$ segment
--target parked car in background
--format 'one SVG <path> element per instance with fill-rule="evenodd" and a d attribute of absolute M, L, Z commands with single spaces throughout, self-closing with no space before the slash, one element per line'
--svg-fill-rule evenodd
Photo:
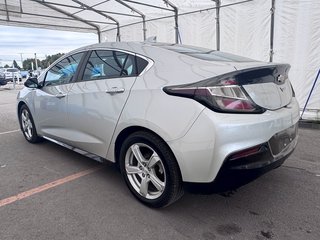
<path fill-rule="evenodd" d="M 28 78 L 28 71 L 26 70 L 21 70 L 20 73 L 22 78 Z"/>
<path fill-rule="evenodd" d="M 0 86 L 2 86 L 7 84 L 7 80 L 6 80 L 4 72 L 1 71 L 1 68 L 0 71 Z"/>
<path fill-rule="evenodd" d="M 5 75 L 7 81 L 9 81 L 13 82 L 13 80 L 18 81 L 18 80 L 21 81 L 22 79 L 22 77 L 19 70 L 16 68 L 3 68 L 3 71 Z"/>
<path fill-rule="evenodd" d="M 150 43 L 118 42 L 97 44 L 78 49 L 62 57 L 50 66 L 38 79 L 32 77 L 26 81 L 24 89 L 19 92 L 17 110 L 21 129 L 26 140 L 33 143 L 45 138 L 73 149 L 91 153 L 101 160 L 108 160 L 117 164 L 129 189 L 138 200 L 151 207 L 163 207 L 172 203 L 183 195 L 184 187 L 186 183 L 211 184 L 222 178 L 225 183 L 238 173 L 242 173 L 240 180 L 251 173 L 260 174 L 280 166 L 296 147 L 297 141 L 297 123 L 299 119 L 299 107 L 288 76 L 290 65 L 284 64 L 266 63 L 218 51 L 183 45 L 160 43 Z"/>

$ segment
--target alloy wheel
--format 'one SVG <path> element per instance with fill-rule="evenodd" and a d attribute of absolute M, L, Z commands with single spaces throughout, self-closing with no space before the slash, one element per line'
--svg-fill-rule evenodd
<path fill-rule="evenodd" d="M 126 153 L 125 160 L 125 169 L 127 177 L 131 185 L 137 193 L 149 200 L 155 199 L 161 196 L 165 189 L 166 185 L 166 174 L 164 165 L 162 160 L 154 149 L 147 145 L 143 143 L 135 143 L 129 147 Z"/>
<path fill-rule="evenodd" d="M 23 109 L 21 113 L 21 122 L 23 131 L 27 139 L 30 140 L 32 138 L 33 134 L 33 127 L 31 119 L 29 113 L 27 109 Z"/>

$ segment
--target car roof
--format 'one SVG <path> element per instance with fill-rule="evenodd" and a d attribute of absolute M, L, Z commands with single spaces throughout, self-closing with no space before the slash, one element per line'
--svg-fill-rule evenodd
<path fill-rule="evenodd" d="M 69 53 L 68 55 L 77 52 L 89 50 L 94 49 L 104 48 L 113 49 L 118 49 L 127 51 L 135 53 L 142 55 L 145 55 L 145 47 L 155 47 L 160 49 L 160 46 L 168 45 L 168 46 L 172 45 L 176 45 L 177 44 L 164 43 L 160 43 L 140 42 L 102 42 L 104 43 L 100 43 L 94 44 L 79 48 Z"/>

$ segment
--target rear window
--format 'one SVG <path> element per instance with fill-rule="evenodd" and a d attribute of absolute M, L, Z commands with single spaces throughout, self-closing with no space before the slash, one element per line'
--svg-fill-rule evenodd
<path fill-rule="evenodd" d="M 148 61 L 137 56 L 136 59 L 137 69 L 137 73 L 138 75 L 142 73 L 141 72 L 145 69 L 148 64 Z"/>
<path fill-rule="evenodd" d="M 179 53 L 183 54 L 203 60 L 209 61 L 213 61 L 234 62 L 250 62 L 257 61 L 252 59 L 232 54 L 219 51 L 212 50 L 204 48 L 190 46 L 184 45 L 163 45 L 159 47 Z"/>
<path fill-rule="evenodd" d="M 85 70 L 83 80 L 94 80 L 111 78 L 122 77 L 127 77 L 136 76 L 135 56 L 124 52 L 107 50 L 93 50 L 91 55 L 87 62 Z"/>

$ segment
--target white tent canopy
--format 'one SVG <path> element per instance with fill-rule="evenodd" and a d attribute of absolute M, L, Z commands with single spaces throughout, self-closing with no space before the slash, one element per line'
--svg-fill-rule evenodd
<path fill-rule="evenodd" d="M 150 36 L 157 36 L 158 41 L 171 42 L 178 42 L 216 49 L 220 47 L 221 51 L 229 52 L 268 62 L 271 56 L 274 62 L 291 63 L 290 78 L 293 84 L 301 108 L 303 108 L 320 67 L 320 1 L 316 0 L 33 0 L 0 0 L 0 24 L 5 25 L 29 27 L 36 27 L 70 31 L 93 32 L 98 34 L 100 41 L 141 41 Z M 320 86 L 316 84 L 305 113 L 304 118 L 320 119 Z M 274 28 L 272 28 L 272 16 L 274 16 Z"/>

